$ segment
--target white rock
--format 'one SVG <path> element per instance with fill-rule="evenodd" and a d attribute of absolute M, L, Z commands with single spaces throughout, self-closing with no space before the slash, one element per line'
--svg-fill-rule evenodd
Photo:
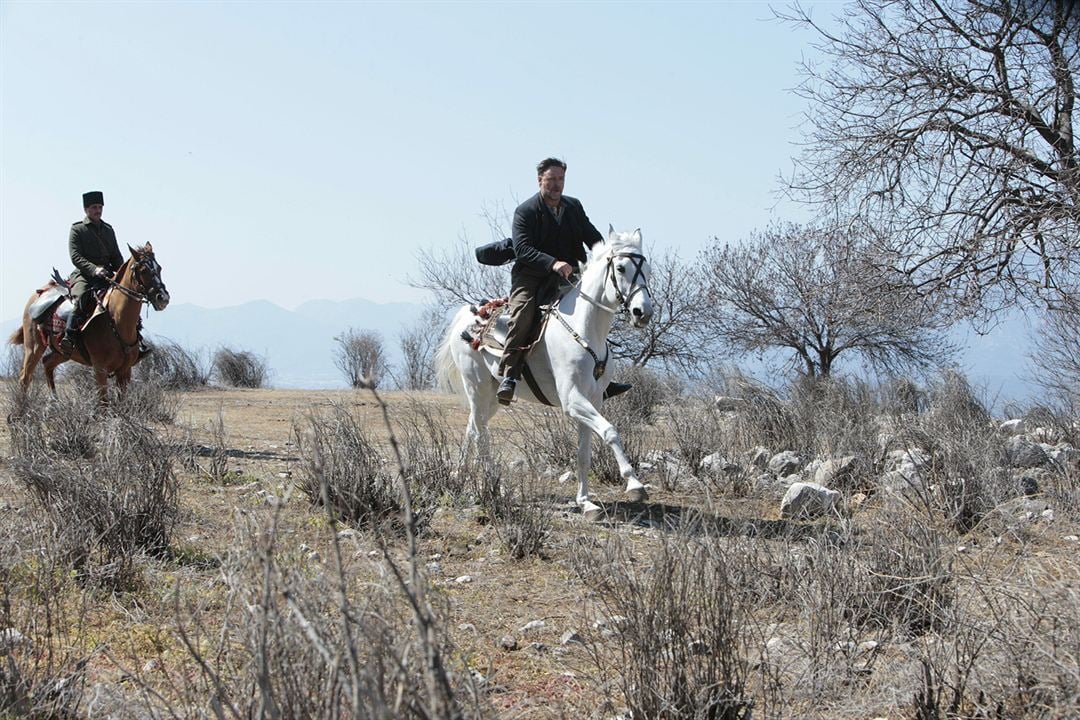
<path fill-rule="evenodd" d="M 1027 430 L 1025 420 L 1021 418 L 1017 418 L 1004 421 L 999 426 L 999 430 L 1003 433 L 1010 436 L 1015 436 L 1024 434 Z"/>
<path fill-rule="evenodd" d="M 815 470 L 813 474 L 807 473 L 807 477 L 812 477 L 817 484 L 828 487 L 834 483 L 841 482 L 848 479 L 857 469 L 858 464 L 856 456 L 851 455 L 840 458 L 832 458 L 821 463 Z"/>
<path fill-rule="evenodd" d="M 775 454 L 768 462 L 768 470 L 778 477 L 785 477 L 798 472 L 803 463 L 802 459 L 793 451 L 788 450 Z"/>
<path fill-rule="evenodd" d="M 756 446 L 746 453 L 750 465 L 761 470 L 767 469 L 769 460 L 771 458 L 771 454 L 769 450 L 762 446 Z"/>
<path fill-rule="evenodd" d="M 1006 455 L 1011 466 L 1017 468 L 1036 468 L 1046 464 L 1050 459 L 1043 447 L 1022 436 L 1012 436 L 1005 442 Z"/>
<path fill-rule="evenodd" d="M 840 493 L 826 488 L 815 483 L 796 482 L 790 486 L 781 503 L 780 513 L 782 518 L 807 517 L 815 517 L 832 512 L 840 497 Z"/>
<path fill-rule="evenodd" d="M 558 477 L 558 484 L 564 484 L 568 482 L 572 481 L 576 479 L 576 473 L 573 471 L 567 471 Z"/>
<path fill-rule="evenodd" d="M 9 651 L 22 646 L 28 647 L 32 646 L 32 641 L 16 629 L 11 627 L 0 630 L 0 651 Z"/>
<path fill-rule="evenodd" d="M 584 644 L 583 638 L 575 630 L 568 630 L 561 636 L 560 641 L 562 645 L 567 645 L 573 643 Z"/>
<path fill-rule="evenodd" d="M 464 584 L 471 583 L 474 579 L 469 575 L 463 575 L 457 577 L 454 582 L 460 584 Z"/>
<path fill-rule="evenodd" d="M 544 620 L 540 619 L 536 619 L 527 623 L 519 629 L 519 632 L 528 632 L 534 630 L 538 630 L 544 628 L 546 624 Z"/>

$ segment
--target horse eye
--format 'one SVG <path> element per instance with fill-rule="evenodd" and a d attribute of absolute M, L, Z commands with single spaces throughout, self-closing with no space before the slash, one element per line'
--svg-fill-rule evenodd
<path fill-rule="evenodd" d="M 617 268 L 616 268 L 618 273 L 623 274 L 625 273 L 625 268 L 621 266 L 617 266 Z"/>

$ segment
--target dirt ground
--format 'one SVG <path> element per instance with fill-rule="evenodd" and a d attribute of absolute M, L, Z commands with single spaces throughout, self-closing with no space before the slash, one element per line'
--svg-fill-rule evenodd
<path fill-rule="evenodd" d="M 386 437 L 383 409 L 369 391 L 209 390 L 181 394 L 175 422 L 159 431 L 180 445 L 197 450 L 177 466 L 181 481 L 181 514 L 171 559 L 145 558 L 142 586 L 132 592 L 73 594 L 69 611 L 81 618 L 72 638 L 93 650 L 87 677 L 91 695 L 113 699 L 133 691 L 128 681 L 135 675 L 166 694 L 171 683 L 182 683 L 196 672 L 176 637 L 172 590 L 178 588 L 185 597 L 204 599 L 220 592 L 219 565 L 236 543 L 239 518 L 262 518 L 279 512 L 281 553 L 304 555 L 315 565 L 327 563 L 333 552 L 324 518 L 295 486 L 303 464 L 295 433 L 307 416 L 341 404 L 357 412 L 375 435 Z M 619 534 L 644 561 L 673 518 L 703 503 L 701 488 L 685 488 L 682 494 L 653 488 L 646 508 L 620 503 L 620 488 L 605 485 L 593 488 L 608 513 L 607 522 L 587 523 L 573 503 L 574 483 L 559 484 L 556 476 L 573 464 L 574 448 L 568 448 L 565 466 L 545 473 L 535 492 L 552 521 L 552 534 L 544 557 L 516 561 L 507 556 L 494 528 L 475 503 L 450 503 L 438 510 L 419 548 L 456 654 L 450 661 L 482 676 L 488 699 L 502 718 L 613 718 L 620 708 L 605 705 L 599 688 L 611 678 L 599 678 L 586 646 L 562 640 L 569 633 L 589 634 L 604 617 L 602 608 L 575 573 L 570 559 L 576 549 Z M 969 543 L 964 556 L 997 567 L 1012 566 L 1022 553 L 1027 572 L 1037 576 L 1043 566 L 1074 581 L 1080 569 L 1061 533 L 1075 533 L 1075 528 L 1054 528 L 1053 534 L 1026 540 L 1027 545 Z M 33 499 L 12 477 L 9 428 L 0 425 L 0 523 L 14 538 L 41 520 Z M 749 522 L 760 536 L 799 529 L 776 518 L 776 498 L 746 496 L 710 499 L 716 522 Z M 896 694 L 877 694 L 872 702 L 848 708 L 793 706 L 784 717 L 901 717 L 909 715 L 913 688 L 905 685 Z M 391 392 L 381 394 L 392 415 L 415 399 L 448 417 L 456 432 L 465 428 L 466 412 L 460 398 L 434 394 L 412 396 Z M 377 543 L 361 531 L 342 542 L 351 570 L 374 579 Z M 514 415 L 526 410 L 515 408 L 497 415 L 492 427 L 498 444 L 522 427 Z M 224 480 L 209 477 L 209 450 L 224 449 L 228 471 Z M 881 682 L 899 682 L 883 671 Z M 666 431 L 659 420 L 656 434 Z"/>
<path fill-rule="evenodd" d="M 166 599 L 166 589 L 184 585 L 197 595 L 215 584 L 216 564 L 236 541 L 237 514 L 269 513 L 269 505 L 281 502 L 280 522 L 284 553 L 305 552 L 322 563 L 332 554 L 319 512 L 294 485 L 299 458 L 294 428 L 308 414 L 324 411 L 336 403 L 356 411 L 375 435 L 387 436 L 382 409 L 370 392 L 336 391 L 211 389 L 181 394 L 175 423 L 160 430 L 177 442 L 206 451 L 223 443 L 227 454 L 228 476 L 225 482 L 212 481 L 204 470 L 209 458 L 195 455 L 193 467 L 177 467 L 181 478 L 181 520 L 174 534 L 175 563 L 146 557 L 143 588 L 131 593 L 96 596 L 70 612 L 80 616 L 80 642 L 101 649 L 93 654 L 88 675 L 90 691 L 111 697 L 131 674 L 151 678 L 174 662 L 176 672 L 191 674 L 174 634 L 174 610 Z M 560 484 L 549 476 L 544 501 L 553 517 L 554 531 L 545 558 L 514 561 L 505 557 L 495 531 L 474 505 L 441 508 L 420 544 L 420 553 L 437 594 L 437 603 L 449 610 L 446 626 L 458 654 L 452 661 L 481 673 L 492 704 L 505 717 L 585 717 L 597 712 L 597 700 L 584 678 L 590 664 L 581 644 L 562 644 L 560 638 L 569 631 L 581 631 L 596 619 L 594 608 L 587 607 L 585 588 L 567 566 L 568 552 L 578 540 L 617 531 L 618 526 L 586 523 L 573 503 L 575 483 Z M 0 517 L 16 532 L 34 513 L 34 502 L 11 475 L 9 450 L 0 469 Z M 463 431 L 468 413 L 459 397 L 433 394 L 414 395 L 380 393 L 392 414 L 412 397 L 448 415 L 451 425 Z M 356 566 L 377 553 L 375 540 L 359 532 L 345 546 Z M 500 412 L 491 425 L 497 442 L 513 429 L 512 410 Z M 617 487 L 594 488 L 602 498 L 619 499 Z M 0 444 L 8 451 L 11 440 L 6 425 L 0 427 Z M 518 644 L 514 651 L 502 646 L 509 635 Z M 574 449 L 568 447 L 566 469 L 573 463 Z"/>

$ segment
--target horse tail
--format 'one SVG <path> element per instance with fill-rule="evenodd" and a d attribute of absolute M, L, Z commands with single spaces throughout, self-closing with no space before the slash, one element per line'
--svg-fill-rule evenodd
<path fill-rule="evenodd" d="M 465 324 L 464 321 L 466 316 L 471 317 L 473 313 L 468 307 L 462 307 L 454 316 L 449 324 L 446 334 L 437 351 L 435 359 L 435 369 L 438 388 L 444 392 L 459 393 L 464 389 L 461 385 L 459 374 L 452 352 L 452 344 L 464 342 L 461 337 L 461 331 Z"/>
<path fill-rule="evenodd" d="M 23 329 L 20 325 L 9 337 L 8 340 L 9 344 L 14 345 L 22 345 L 24 342 L 24 336 Z"/>

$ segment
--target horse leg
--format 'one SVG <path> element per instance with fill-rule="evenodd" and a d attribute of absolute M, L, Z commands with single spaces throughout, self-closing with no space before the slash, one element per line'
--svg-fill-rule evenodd
<path fill-rule="evenodd" d="M 56 353 L 45 359 L 42 365 L 46 382 L 53 396 L 56 397 L 55 371 L 56 367 L 66 361 L 62 354 Z"/>
<path fill-rule="evenodd" d="M 103 368 L 93 367 L 95 381 L 97 386 L 99 398 L 99 403 L 101 407 L 108 407 L 108 372 Z"/>
<path fill-rule="evenodd" d="M 121 371 L 117 371 L 116 376 L 116 381 L 119 391 L 121 397 L 126 394 L 126 391 L 130 382 L 132 372 L 130 367 L 129 367 Z"/>
<path fill-rule="evenodd" d="M 578 432 L 577 472 L 578 486 L 576 501 L 586 519 L 592 521 L 598 520 L 603 512 L 601 507 L 592 502 L 589 496 L 589 480 L 588 475 L 591 464 L 591 439 L 592 431 L 590 427 L 581 421 L 577 422 Z"/>
<path fill-rule="evenodd" d="M 45 346 L 40 343 L 33 332 L 24 330 L 24 337 L 23 344 L 24 354 L 19 379 L 24 392 L 28 391 L 33 379 L 33 374 L 45 351 Z"/>
<path fill-rule="evenodd" d="M 489 393 L 474 392 L 469 395 L 470 415 L 466 438 L 468 443 L 470 437 L 475 443 L 478 458 L 486 470 L 491 470 L 493 459 L 489 423 L 499 407 L 493 391 Z"/>
<path fill-rule="evenodd" d="M 572 391 L 571 395 L 563 402 L 564 412 L 572 418 L 585 425 L 610 447 L 615 456 L 622 477 L 627 483 L 625 490 L 628 499 L 634 502 L 641 502 L 647 500 L 647 493 L 644 486 L 637 477 L 622 444 L 618 432 L 612 424 L 600 414 L 592 402 L 578 392 Z"/>

